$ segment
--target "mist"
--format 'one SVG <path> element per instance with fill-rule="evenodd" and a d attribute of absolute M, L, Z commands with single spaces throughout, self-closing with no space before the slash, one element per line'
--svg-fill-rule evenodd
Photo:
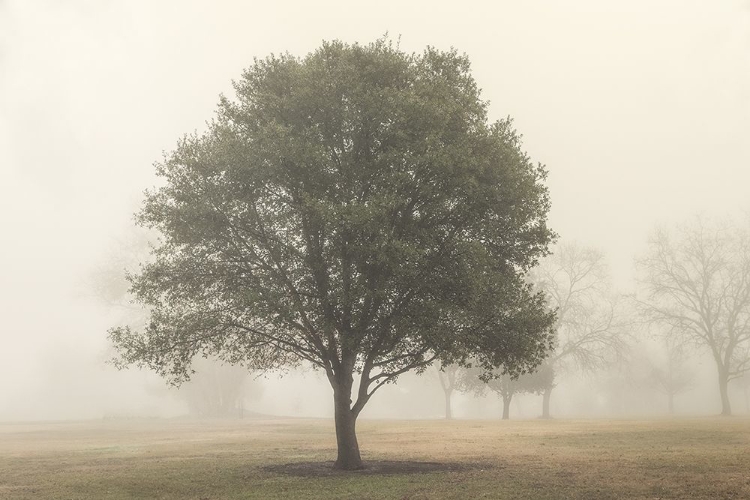
<path fill-rule="evenodd" d="M 153 166 L 184 134 L 202 130 L 213 117 L 220 94 L 233 95 L 232 84 L 253 61 L 273 53 L 307 54 L 327 39 L 366 44 L 387 33 L 403 50 L 419 52 L 429 45 L 466 53 L 493 120 L 511 116 L 531 158 L 547 166 L 551 205 L 549 224 L 562 240 L 601 250 L 613 288 L 626 296 L 636 290 L 634 260 L 644 254 L 653 228 L 683 223 L 700 214 L 716 218 L 745 217 L 750 206 L 750 3 L 743 1 L 699 2 L 638 0 L 630 2 L 499 2 L 491 6 L 478 2 L 385 2 L 355 8 L 350 2 L 279 2 L 272 4 L 229 2 L 4 1 L 0 1 L 0 283 L 3 323 L 0 332 L 0 421 L 182 416 L 190 412 L 184 389 L 169 388 L 156 374 L 134 368 L 122 372 L 106 362 L 115 355 L 105 335 L 109 327 L 129 321 L 127 303 L 108 304 L 95 289 L 96 273 L 104 267 L 116 270 L 134 236 L 133 219 L 145 191 L 158 183 Z M 664 362 L 664 349 L 655 337 L 639 332 L 631 342 L 629 362 L 586 372 L 572 368 L 560 373 L 550 408 L 555 417 L 666 416 L 667 400 L 647 379 L 655 364 Z M 245 414 L 332 417 L 330 386 L 324 375 L 304 366 L 286 373 L 249 373 L 239 394 Z M 364 418 L 444 418 L 444 400 L 435 367 L 420 375 L 406 374 L 377 394 L 363 413 Z M 675 414 L 714 415 L 720 410 L 715 369 L 706 351 L 695 347 L 688 358 L 694 377 L 689 388 L 675 397 Z M 455 418 L 499 418 L 503 405 L 496 395 L 459 391 L 452 397 Z M 542 410 L 540 394 L 520 394 L 511 405 L 511 418 L 536 418 Z M 749 413 L 746 381 L 729 387 L 735 413 Z"/>

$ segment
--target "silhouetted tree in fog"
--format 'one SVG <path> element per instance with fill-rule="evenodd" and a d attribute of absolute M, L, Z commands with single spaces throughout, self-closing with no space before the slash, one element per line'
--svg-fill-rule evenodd
<path fill-rule="evenodd" d="M 692 388 L 695 384 L 695 376 L 694 367 L 690 366 L 690 349 L 683 337 L 665 332 L 663 340 L 665 359 L 660 363 L 655 363 L 652 368 L 650 379 L 656 389 L 666 395 L 668 399 L 668 410 L 669 414 L 674 414 L 674 397 Z"/>
<path fill-rule="evenodd" d="M 484 395 L 488 390 L 497 394 L 501 397 L 503 405 L 502 419 L 507 420 L 510 416 L 510 406 L 514 395 L 522 393 L 541 393 L 551 382 L 552 372 L 543 364 L 538 371 L 522 374 L 517 377 L 499 370 L 489 373 L 473 368 L 459 370 L 457 376 L 457 385 L 464 391 L 471 391 L 477 395 Z"/>
<path fill-rule="evenodd" d="M 638 263 L 641 289 L 640 306 L 649 319 L 666 325 L 689 341 L 710 351 L 717 368 L 722 415 L 731 415 L 731 409 L 728 391 L 728 382 L 742 375 L 750 369 L 750 240 L 747 229 L 728 222 L 708 222 L 700 217 L 690 224 L 679 226 L 672 232 L 662 229 L 655 231 L 649 242 L 648 252 Z"/>
<path fill-rule="evenodd" d="M 189 377 L 191 360 L 199 352 L 254 369 L 268 370 L 307 363 L 325 372 L 333 392 L 338 469 L 362 468 L 355 428 L 357 417 L 376 391 L 408 371 L 423 371 L 436 359 L 464 360 L 472 356 L 487 371 L 502 364 L 514 374 L 529 370 L 540 363 L 550 346 L 554 316 L 526 281 L 526 272 L 545 254 L 553 233 L 545 226 L 549 204 L 543 167 L 530 162 L 509 119 L 490 124 L 466 57 L 429 48 L 421 54 L 406 54 L 383 39 L 365 46 L 330 42 L 302 59 L 287 54 L 256 61 L 235 84 L 237 100 L 221 99 L 217 116 L 205 134 L 188 136 L 156 167 L 164 185 L 149 192 L 137 220 L 162 234 L 152 262 L 130 278 L 135 297 L 151 310 L 146 329 L 113 328 L 109 337 L 120 352 L 119 365 L 143 364 L 178 384 Z"/>
<path fill-rule="evenodd" d="M 445 419 L 452 419 L 452 412 L 451 399 L 454 392 L 459 386 L 459 373 L 462 368 L 456 364 L 449 364 L 446 366 L 440 365 L 437 371 L 439 381 L 445 397 Z"/>
<path fill-rule="evenodd" d="M 178 392 L 186 398 L 190 412 L 195 415 L 205 417 L 244 417 L 245 403 L 248 398 L 259 396 L 261 387 L 257 382 L 253 380 L 247 370 L 239 366 L 222 364 L 216 360 L 206 359 L 193 360 L 195 372 L 188 383 L 182 385 Z"/>
<path fill-rule="evenodd" d="M 551 255 L 544 259 L 534 271 L 532 277 L 536 284 L 547 296 L 550 306 L 557 309 L 555 348 L 545 360 L 539 371 L 546 373 L 547 384 L 543 391 L 543 418 L 550 418 L 549 406 L 552 391 L 556 385 L 556 379 L 560 372 L 569 369 L 592 370 L 610 363 L 625 352 L 628 322 L 621 299 L 612 290 L 603 254 L 594 249 L 582 247 L 576 244 L 558 244 Z"/>

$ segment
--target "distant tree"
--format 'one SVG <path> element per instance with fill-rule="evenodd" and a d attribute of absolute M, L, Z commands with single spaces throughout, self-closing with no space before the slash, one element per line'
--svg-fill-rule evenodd
<path fill-rule="evenodd" d="M 191 414 L 202 417 L 244 417 L 245 403 L 249 397 L 257 397 L 260 393 L 261 386 L 252 380 L 247 370 L 240 366 L 223 364 L 215 360 L 201 358 L 193 361 L 193 368 L 195 372 L 188 383 L 182 385 L 179 390 L 186 400 Z"/>
<path fill-rule="evenodd" d="M 612 290 L 603 254 L 595 249 L 582 247 L 573 243 L 558 245 L 550 256 L 543 260 L 539 267 L 534 270 L 533 279 L 537 285 L 547 296 L 550 306 L 557 309 L 556 337 L 554 349 L 546 359 L 539 371 L 545 373 L 547 384 L 543 391 L 543 418 L 550 418 L 549 405 L 552 391 L 556 385 L 557 374 L 566 369 L 576 369 L 590 371 L 609 364 L 626 351 L 628 320 L 621 300 Z"/>
<path fill-rule="evenodd" d="M 675 335 L 664 335 L 663 340 L 665 358 L 661 363 L 653 365 L 650 378 L 655 388 L 660 392 L 666 395 L 668 399 L 668 414 L 674 414 L 674 397 L 694 387 L 695 383 L 695 376 L 693 368 L 690 364 L 690 350 L 683 337 Z"/>
<path fill-rule="evenodd" d="M 638 263 L 641 292 L 639 303 L 645 315 L 652 321 L 661 323 L 682 335 L 693 344 L 708 349 L 717 367 L 722 416 L 731 414 L 728 386 L 729 381 L 741 376 L 750 369 L 750 240 L 747 229 L 728 222 L 710 222 L 698 217 L 693 223 L 679 226 L 671 233 L 663 229 L 658 230 L 650 237 L 648 252 Z"/>
<path fill-rule="evenodd" d="M 501 397 L 503 404 L 502 420 L 507 420 L 510 416 L 510 406 L 514 395 L 522 393 L 531 393 L 540 394 L 551 382 L 552 372 L 543 364 L 539 370 L 523 374 L 517 377 L 499 369 L 491 373 L 471 368 L 458 370 L 457 377 L 457 386 L 464 391 L 471 391 L 478 395 L 482 395 L 489 391 L 496 393 Z"/>
<path fill-rule="evenodd" d="M 462 368 L 456 364 L 450 364 L 446 366 L 441 365 L 437 370 L 438 378 L 445 397 L 445 419 L 452 419 L 452 408 L 451 401 L 452 395 L 459 387 L 459 373 Z"/>
<path fill-rule="evenodd" d="M 146 365 L 177 384 L 189 377 L 192 357 L 200 353 L 263 371 L 307 362 L 325 372 L 333 390 L 339 469 L 362 468 L 355 428 L 357 416 L 378 389 L 409 370 L 422 371 L 437 359 L 464 360 L 473 356 L 485 370 L 504 364 L 512 374 L 531 370 L 543 359 L 550 345 L 554 315 L 547 310 L 545 300 L 526 283 L 525 273 L 543 256 L 553 235 L 545 225 L 549 203 L 543 167 L 530 162 L 509 119 L 491 124 L 465 56 L 429 48 L 422 54 L 405 54 L 383 39 L 366 46 L 329 42 L 303 59 L 286 55 L 256 61 L 236 84 L 237 102 L 222 97 L 216 119 L 204 135 L 187 137 L 156 167 L 164 185 L 148 193 L 138 221 L 162 234 L 152 262 L 130 277 L 134 296 L 151 311 L 148 326 L 140 331 L 124 328 L 110 329 L 110 338 L 120 352 L 119 365 Z"/>

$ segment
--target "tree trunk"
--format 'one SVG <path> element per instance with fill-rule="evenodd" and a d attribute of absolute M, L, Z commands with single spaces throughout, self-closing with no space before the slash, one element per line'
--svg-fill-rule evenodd
<path fill-rule="evenodd" d="M 334 467 L 338 469 L 349 470 L 356 470 L 364 468 L 360 455 L 358 443 L 355 428 L 357 415 L 351 409 L 351 385 L 341 384 L 338 388 L 334 388 L 335 418 L 335 423 L 338 455 Z"/>
<path fill-rule="evenodd" d="M 728 393 L 728 373 L 724 370 L 720 368 L 719 371 L 719 384 L 721 399 L 722 407 L 721 416 L 731 416 L 731 410 L 729 398 Z"/>
<path fill-rule="evenodd" d="M 452 390 L 444 390 L 445 396 L 445 418 L 448 419 L 452 419 L 452 411 L 451 402 Z"/>
<path fill-rule="evenodd" d="M 509 418 L 509 412 L 512 396 L 512 394 L 505 396 L 504 394 L 503 399 L 503 412 L 502 419 L 504 420 L 508 420 Z"/>
<path fill-rule="evenodd" d="M 546 419 L 550 419 L 550 409 L 549 411 L 551 394 L 553 387 L 546 387 L 543 393 L 543 409 L 541 418 Z"/>

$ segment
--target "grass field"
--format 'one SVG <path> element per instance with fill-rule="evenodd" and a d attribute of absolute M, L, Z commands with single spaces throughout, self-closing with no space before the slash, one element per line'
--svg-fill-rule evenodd
<path fill-rule="evenodd" d="M 437 471 L 402 470 L 375 466 L 370 471 L 341 473 L 325 468 L 298 464 L 327 462 L 336 458 L 332 421 L 299 419 L 223 421 L 147 420 L 62 423 L 0 424 L 0 499 L 118 499 L 141 498 L 187 499 L 260 498 L 320 499 L 339 498 L 366 499 L 552 499 L 563 498 L 588 499 L 750 499 L 750 419 L 737 417 L 644 421 L 631 420 L 421 421 L 359 421 L 358 432 L 363 458 L 376 465 L 381 461 L 438 462 L 448 469 Z"/>

